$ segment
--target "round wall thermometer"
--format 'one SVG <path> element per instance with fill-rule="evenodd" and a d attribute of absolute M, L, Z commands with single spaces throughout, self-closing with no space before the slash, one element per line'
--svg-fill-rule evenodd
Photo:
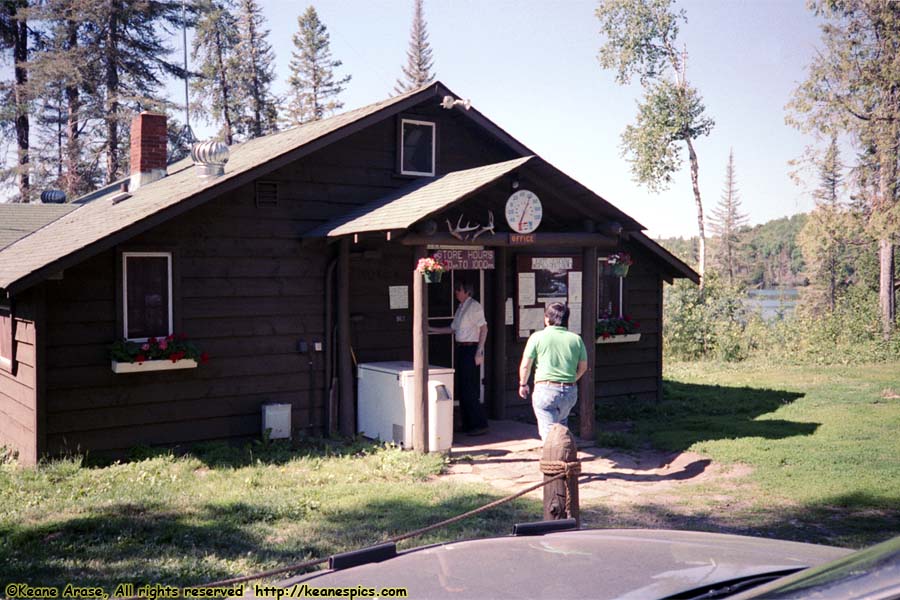
<path fill-rule="evenodd" d="M 525 234 L 530 233 L 536 230 L 540 223 L 542 218 L 542 205 L 537 195 L 528 190 L 520 190 L 515 192 L 508 198 L 505 211 L 507 222 L 512 230 L 518 233 Z"/>

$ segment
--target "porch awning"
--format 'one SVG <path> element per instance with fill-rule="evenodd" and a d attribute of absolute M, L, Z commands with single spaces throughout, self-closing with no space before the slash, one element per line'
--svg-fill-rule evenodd
<path fill-rule="evenodd" d="M 322 225 L 305 234 L 307 238 L 335 237 L 358 233 L 404 229 L 421 220 L 469 197 L 533 159 L 533 155 L 477 168 L 453 172 L 433 179 L 428 179 L 400 189 L 384 197 L 369 203 L 346 215 Z"/>

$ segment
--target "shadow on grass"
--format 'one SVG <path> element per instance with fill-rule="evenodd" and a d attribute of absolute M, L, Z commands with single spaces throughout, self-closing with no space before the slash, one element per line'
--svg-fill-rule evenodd
<path fill-rule="evenodd" d="M 63 587 L 68 581 L 81 585 L 98 585 L 110 592 L 120 583 L 190 586 L 255 573 L 382 542 L 387 539 L 453 517 L 497 499 L 498 495 L 461 491 L 439 502 L 375 500 L 352 510 L 323 511 L 302 524 L 303 534 L 276 541 L 269 539 L 266 525 L 279 526 L 295 525 L 301 520 L 257 503 L 207 504 L 195 511 L 175 512 L 159 504 L 118 504 L 90 509 L 87 514 L 46 524 L 6 523 L 0 526 L 0 581 Z M 541 520 L 541 502 L 521 499 L 449 527 L 405 543 L 409 548 L 439 541 L 510 534 L 513 523 Z"/>
<path fill-rule="evenodd" d="M 601 406 L 597 411 L 606 420 L 631 422 L 633 433 L 615 432 L 615 435 L 602 434 L 601 442 L 617 442 L 616 446 L 633 447 L 643 441 L 648 441 L 661 450 L 684 451 L 697 442 L 750 437 L 777 439 L 814 434 L 820 424 L 814 423 L 758 418 L 802 398 L 804 394 L 782 390 L 691 384 L 664 380 L 664 398 L 661 402 L 617 403 Z"/>
<path fill-rule="evenodd" d="M 861 494 L 848 494 L 829 498 L 820 502 L 790 507 L 774 507 L 763 511 L 731 507 L 726 510 L 680 511 L 676 505 L 650 502 L 624 510 L 607 508 L 599 504 L 582 507 L 582 523 L 589 528 L 652 528 L 719 532 L 772 538 L 847 547 L 862 548 L 900 535 L 900 509 L 886 507 L 884 498 Z M 893 505 L 900 506 L 900 497 Z"/>
<path fill-rule="evenodd" d="M 60 521 L 35 525 L 8 523 L 0 527 L 0 554 L 5 557 L 0 563 L 0 581 L 62 586 L 69 582 L 100 585 L 111 591 L 119 583 L 162 583 L 170 585 L 190 585 L 229 577 L 235 574 L 225 566 L 228 562 L 252 556 L 253 562 L 287 564 L 319 553 L 319 548 L 311 546 L 277 550 L 242 527 L 250 522 L 274 520 L 265 507 L 243 504 L 226 507 L 205 506 L 202 510 L 183 513 L 152 504 L 117 504 L 91 510 L 86 514 Z"/>
<path fill-rule="evenodd" d="M 301 458 L 325 458 L 355 456 L 371 453 L 384 447 L 383 443 L 360 438 L 353 439 L 309 438 L 293 442 L 285 440 L 258 440 L 201 442 L 188 447 L 174 446 L 139 446 L 132 448 L 123 456 L 102 454 L 68 455 L 73 458 L 80 457 L 83 466 L 89 468 L 105 468 L 116 462 L 120 463 L 135 462 L 164 456 L 192 457 L 197 459 L 210 469 L 235 469 L 259 464 L 266 465 L 282 465 Z"/>

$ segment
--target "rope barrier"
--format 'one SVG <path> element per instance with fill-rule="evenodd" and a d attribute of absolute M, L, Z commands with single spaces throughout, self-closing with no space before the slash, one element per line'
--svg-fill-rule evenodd
<path fill-rule="evenodd" d="M 535 484 L 516 493 L 492 502 L 480 507 L 432 525 L 388 539 L 387 542 L 397 542 L 421 535 L 446 526 L 512 501 L 530 492 L 545 486 L 553 482 L 566 477 L 569 473 L 576 475 L 581 472 L 579 463 L 577 473 L 573 469 L 556 474 L 548 480 Z M 210 588 L 227 586 L 299 570 L 320 564 L 328 562 L 330 558 L 312 560 L 262 572 L 257 574 L 218 581 L 193 587 L 199 587 Z M 145 600 L 146 596 L 132 596 L 125 598 L 111 598 L 111 600 Z M 565 464 L 577 464 L 575 463 L 561 463 Z"/>

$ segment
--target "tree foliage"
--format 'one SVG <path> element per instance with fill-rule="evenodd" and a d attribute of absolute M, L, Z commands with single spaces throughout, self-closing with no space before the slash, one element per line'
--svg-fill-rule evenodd
<path fill-rule="evenodd" d="M 435 76 L 433 69 L 433 53 L 428 41 L 427 24 L 424 18 L 423 0 L 414 0 L 414 14 L 410 34 L 409 46 L 406 53 L 407 59 L 406 65 L 402 67 L 403 78 L 397 80 L 394 91 L 399 94 L 422 86 L 434 80 Z"/>
<path fill-rule="evenodd" d="M 622 145 L 636 180 L 656 192 L 667 189 L 674 175 L 682 166 L 681 148 L 677 143 L 708 134 L 714 125 L 712 120 L 704 115 L 705 108 L 697 91 L 689 86 L 680 86 L 669 81 L 662 80 L 652 83 L 645 91 L 644 98 L 638 105 L 638 113 L 635 124 L 627 126 L 622 136 Z"/>
<path fill-rule="evenodd" d="M 598 57 L 602 67 L 616 71 L 616 80 L 621 84 L 628 84 L 636 75 L 644 89 L 644 97 L 638 104 L 637 124 L 627 127 L 622 137 L 624 153 L 630 162 L 635 179 L 655 191 L 667 188 L 674 174 L 682 165 L 678 143 L 683 142 L 688 151 L 692 184 L 697 214 L 699 241 L 698 257 L 702 291 L 706 259 L 706 241 L 702 199 L 699 184 L 699 163 L 693 144 L 695 138 L 709 134 L 715 123 L 706 114 L 700 93 L 688 83 L 686 76 L 686 51 L 679 52 L 676 45 L 680 22 L 686 21 L 685 11 L 673 9 L 674 0 L 602 0 L 596 11 L 604 38 Z"/>
<path fill-rule="evenodd" d="M 249 138 L 259 137 L 277 130 L 278 112 L 278 100 L 272 91 L 272 86 L 275 78 L 274 69 L 274 53 L 268 41 L 269 32 L 265 27 L 265 21 L 260 7 L 256 0 L 240 0 L 238 20 L 239 38 L 235 53 L 235 60 L 240 67 L 236 82 L 239 101 L 246 109 L 239 118 L 236 127 L 240 133 Z"/>
<path fill-rule="evenodd" d="M 293 125 L 320 120 L 330 113 L 343 107 L 343 103 L 338 100 L 339 95 L 350 80 L 350 74 L 337 80 L 334 70 L 342 65 L 342 61 L 332 58 L 330 47 L 330 37 L 313 6 L 309 6 L 305 12 L 298 18 L 298 30 L 293 37 L 294 50 L 290 64 L 290 102 L 288 110 L 288 120 Z"/>
<path fill-rule="evenodd" d="M 802 130 L 829 137 L 839 134 L 847 134 L 860 150 L 859 170 L 865 183 L 861 186 L 870 206 L 867 227 L 879 240 L 879 297 L 884 335 L 890 335 L 895 315 L 894 288 L 894 238 L 900 230 L 900 209 L 897 196 L 897 181 L 900 140 L 900 41 L 900 3 L 883 0 L 818 0 L 810 4 L 813 11 L 822 18 L 822 49 L 809 66 L 807 79 L 797 88 L 789 105 L 788 121 Z"/>
<path fill-rule="evenodd" d="M 221 125 L 219 136 L 230 146 L 234 141 L 235 125 L 241 118 L 243 105 L 236 82 L 239 78 L 241 68 L 236 59 L 236 50 L 240 37 L 237 20 L 233 13 L 233 0 L 202 0 L 198 4 L 199 14 L 192 45 L 192 59 L 197 65 L 198 75 L 193 81 L 192 87 L 194 111 L 208 121 L 213 121 Z"/>

